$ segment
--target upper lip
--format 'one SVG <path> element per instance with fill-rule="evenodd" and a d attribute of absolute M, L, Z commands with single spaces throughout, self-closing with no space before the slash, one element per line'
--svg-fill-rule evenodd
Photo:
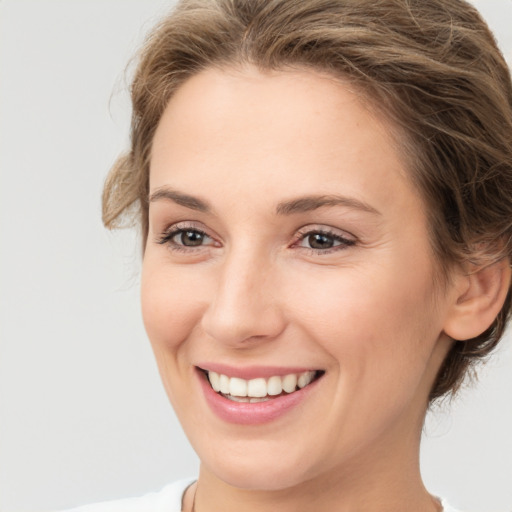
<path fill-rule="evenodd" d="M 308 371 L 321 371 L 321 369 L 309 367 L 266 366 L 255 365 L 242 367 L 240 366 L 235 366 L 219 363 L 209 363 L 205 362 L 196 365 L 198 369 L 205 371 L 211 371 L 231 377 L 235 377 L 247 380 L 258 378 L 268 378 L 274 376 L 283 376 L 291 374 L 299 374 Z"/>

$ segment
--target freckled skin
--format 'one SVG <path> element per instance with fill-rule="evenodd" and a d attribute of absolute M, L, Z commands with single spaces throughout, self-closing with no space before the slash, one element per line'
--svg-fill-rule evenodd
<path fill-rule="evenodd" d="M 169 398 L 202 462 L 197 497 L 200 510 L 259 510 L 279 503 L 279 510 L 354 510 L 435 511 L 436 506 L 422 485 L 418 467 L 419 439 L 430 387 L 451 342 L 442 330 L 456 292 L 452 287 L 438 295 L 433 283 L 434 268 L 423 205 L 391 138 L 388 122 L 371 114 L 343 83 L 309 71 L 263 72 L 248 68 L 241 70 L 205 70 L 185 83 L 168 104 L 154 138 L 150 180 L 151 192 L 166 186 L 209 203 L 210 212 L 195 210 L 165 198 L 150 202 L 150 229 L 143 262 L 142 299 L 144 321 Z M 212 361 L 235 366 L 259 365 L 290 366 L 321 369 L 326 372 L 308 399 L 271 423 L 253 426 L 229 424 L 218 418 L 206 405 L 194 367 L 200 361 Z M 370 205 L 377 213 L 345 205 L 334 205 L 285 215 L 276 213 L 276 204 L 310 195 L 340 195 Z M 158 243 L 175 226 L 203 234 L 202 244 L 186 247 L 180 234 Z M 312 249 L 308 232 L 327 232 L 330 249 Z M 314 508 L 307 508 L 312 496 L 318 496 Z"/>

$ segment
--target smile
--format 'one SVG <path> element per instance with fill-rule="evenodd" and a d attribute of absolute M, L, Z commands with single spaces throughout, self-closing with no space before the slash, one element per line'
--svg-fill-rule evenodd
<path fill-rule="evenodd" d="M 196 366 L 196 373 L 206 401 L 211 411 L 222 421 L 233 424 L 254 425 L 259 425 L 277 420 L 286 415 L 310 397 L 326 372 L 322 370 L 313 370 L 305 368 L 291 368 L 256 366 L 243 368 L 214 363 L 207 363 L 203 366 Z"/>
<path fill-rule="evenodd" d="M 266 378 L 256 378 L 248 380 L 236 377 L 232 377 L 212 371 L 206 371 L 208 380 L 213 390 L 231 401 L 250 403 L 257 403 L 271 400 L 284 394 L 290 394 L 306 387 L 324 372 L 319 371 L 306 371 L 299 373 L 292 373 L 281 376 L 277 375 Z"/>

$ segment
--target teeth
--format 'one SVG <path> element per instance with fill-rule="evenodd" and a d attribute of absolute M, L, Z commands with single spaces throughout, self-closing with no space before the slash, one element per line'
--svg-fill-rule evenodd
<path fill-rule="evenodd" d="M 246 397 L 248 394 L 248 384 L 246 380 L 238 378 L 233 377 L 229 379 L 229 394 L 233 396 Z M 254 394 L 249 396 L 255 396 Z"/>
<path fill-rule="evenodd" d="M 269 377 L 267 384 L 267 394 L 273 396 L 281 394 L 283 389 L 282 379 L 279 376 Z"/>
<path fill-rule="evenodd" d="M 270 398 L 269 397 L 259 398 L 239 397 L 228 394 L 226 395 L 222 395 L 231 400 L 231 401 L 249 403 L 255 403 L 262 402 L 270 400 Z"/>
<path fill-rule="evenodd" d="M 290 374 L 285 376 L 282 380 L 282 387 L 284 391 L 288 393 L 292 393 L 296 389 L 297 383 L 297 376 L 294 374 Z"/>
<path fill-rule="evenodd" d="M 249 401 L 251 403 L 257 403 L 267 401 L 271 399 L 267 397 L 263 397 L 265 398 L 250 398 Z"/>
<path fill-rule="evenodd" d="M 268 396 L 276 396 L 281 394 L 282 392 L 291 393 L 306 386 L 312 382 L 316 374 L 316 371 L 306 371 L 299 374 L 290 374 L 283 376 L 273 376 L 267 379 L 263 378 L 258 378 L 247 380 L 235 377 L 231 377 L 212 371 L 208 371 L 208 377 L 211 385 L 214 390 L 221 393 L 228 398 L 234 401 L 254 403 L 269 400 Z"/>
<path fill-rule="evenodd" d="M 247 395 L 251 397 L 258 398 L 265 397 L 267 394 L 267 384 L 264 378 L 253 379 L 248 381 L 247 391 Z"/>
<path fill-rule="evenodd" d="M 209 372 L 209 377 L 210 383 L 212 387 L 216 392 L 220 392 L 220 377 L 218 373 L 211 371 L 213 372 Z"/>
<path fill-rule="evenodd" d="M 303 388 L 309 384 L 313 380 L 315 372 L 314 372 L 308 371 L 310 372 L 305 372 L 299 375 L 297 384 L 299 388 Z"/>
<path fill-rule="evenodd" d="M 219 379 L 219 383 L 220 391 L 225 394 L 229 394 L 230 380 L 228 376 L 220 374 Z"/>
<path fill-rule="evenodd" d="M 238 402 L 249 402 L 250 400 L 250 398 L 246 397 L 240 397 L 229 394 L 225 395 L 223 395 L 227 398 L 228 398 L 233 401 Z"/>

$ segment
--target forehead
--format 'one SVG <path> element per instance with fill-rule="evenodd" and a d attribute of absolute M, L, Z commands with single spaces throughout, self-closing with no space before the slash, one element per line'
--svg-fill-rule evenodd
<path fill-rule="evenodd" d="M 168 136 L 178 122 L 180 126 L 179 133 L 172 133 L 173 136 L 188 135 L 189 129 L 199 136 L 203 131 L 208 131 L 208 136 L 223 140 L 225 135 L 239 127 L 244 129 L 237 142 L 253 143 L 258 135 L 263 136 L 256 142 L 263 143 L 264 135 L 268 144 L 277 131 L 280 140 L 288 134 L 292 139 L 321 137 L 327 140 L 335 122 L 339 131 L 343 129 L 340 118 L 356 120 L 360 137 L 365 131 L 368 136 L 374 137 L 379 134 L 388 137 L 391 131 L 391 124 L 376 112 L 368 98 L 352 84 L 335 77 L 308 69 L 291 69 L 275 71 L 261 70 L 251 66 L 241 68 L 208 68 L 190 78 L 175 91 L 160 121 L 155 137 L 153 148 L 158 147 L 159 143 L 167 144 L 170 140 Z M 341 132 L 334 136 L 344 136 Z M 197 137 L 195 143 L 200 142 Z"/>
<path fill-rule="evenodd" d="M 351 85 L 332 77 L 309 70 L 263 71 L 249 67 L 241 69 L 207 69 L 189 79 L 175 93 L 164 112 L 154 137 L 151 163 L 150 186 L 151 190 L 168 184 L 189 187 L 212 194 L 220 180 L 225 185 L 238 183 L 247 190 L 260 191 L 269 196 L 288 193 L 303 194 L 314 188 L 317 193 L 331 193 L 333 188 L 342 186 L 342 192 L 356 197 L 370 193 L 381 182 L 388 182 L 399 195 L 401 187 L 408 187 L 404 163 L 397 148 L 390 123 L 371 109 L 364 99 Z M 384 202 L 391 198 L 381 197 Z"/>

